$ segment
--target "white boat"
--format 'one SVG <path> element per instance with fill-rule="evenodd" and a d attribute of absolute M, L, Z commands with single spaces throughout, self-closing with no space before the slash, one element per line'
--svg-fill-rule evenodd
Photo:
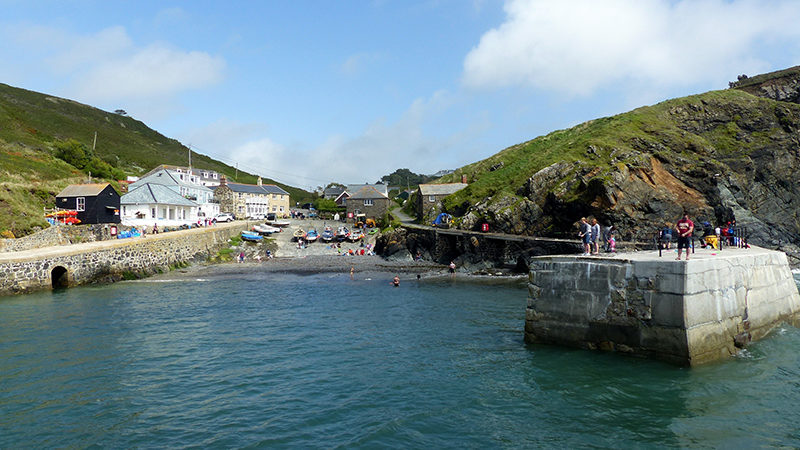
<path fill-rule="evenodd" d="M 349 231 L 347 227 L 341 226 L 339 226 L 335 234 L 335 238 L 339 241 L 341 241 L 346 240 L 349 234 Z"/>
<path fill-rule="evenodd" d="M 266 224 L 276 227 L 284 228 L 282 227 L 288 227 L 291 223 L 289 220 L 285 219 L 276 219 L 274 220 L 267 220 Z"/>
<path fill-rule="evenodd" d="M 356 242 L 364 237 L 362 232 L 361 230 L 356 228 L 356 229 L 351 230 L 348 236 L 348 240 L 352 242 Z"/>
<path fill-rule="evenodd" d="M 270 235 L 274 233 L 281 232 L 281 228 L 276 227 L 265 224 L 261 224 L 253 227 L 253 230 L 262 235 Z"/>

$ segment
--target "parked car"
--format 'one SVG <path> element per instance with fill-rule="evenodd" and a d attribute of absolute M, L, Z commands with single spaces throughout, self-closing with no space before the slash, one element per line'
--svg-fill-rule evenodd
<path fill-rule="evenodd" d="M 250 220 L 265 220 L 265 214 L 252 214 L 248 216 L 249 221 Z"/>
<path fill-rule="evenodd" d="M 233 214 L 229 213 L 220 213 L 215 216 L 214 219 L 217 222 L 229 222 L 235 220 L 235 218 Z"/>

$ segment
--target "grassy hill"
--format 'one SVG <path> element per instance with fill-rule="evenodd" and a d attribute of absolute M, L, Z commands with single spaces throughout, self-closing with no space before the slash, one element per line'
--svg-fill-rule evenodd
<path fill-rule="evenodd" d="M 140 175 L 160 164 L 187 165 L 189 149 L 174 139 L 170 139 L 151 129 L 142 122 L 130 117 L 105 111 L 73 101 L 13 87 L 0 83 L 0 232 L 10 230 L 16 235 L 26 234 L 35 227 L 43 225 L 42 208 L 54 205 L 54 197 L 64 186 L 88 178 L 86 174 L 54 157 L 54 146 L 57 142 L 73 139 L 91 148 L 97 132 L 96 156 L 128 175 Z M 192 152 L 192 166 L 216 171 L 226 175 L 228 179 L 243 183 L 256 183 L 257 176 L 239 170 L 237 178 L 235 168 L 207 156 Z M 266 179 L 263 182 L 277 184 L 289 192 L 293 200 L 301 200 L 313 197 L 306 191 Z"/>

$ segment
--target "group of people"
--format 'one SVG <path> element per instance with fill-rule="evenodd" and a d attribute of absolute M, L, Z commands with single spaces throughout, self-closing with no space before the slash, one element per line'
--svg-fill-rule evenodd
<path fill-rule="evenodd" d="M 607 229 L 605 235 L 602 234 L 602 228 L 595 217 L 592 219 L 590 224 L 585 217 L 581 217 L 579 227 L 579 237 L 581 238 L 583 246 L 583 256 L 596 255 L 600 253 L 600 247 L 601 239 L 606 241 L 605 249 L 609 252 L 616 252 L 616 229 L 613 225 Z"/>
<path fill-rule="evenodd" d="M 659 233 L 660 242 L 666 249 L 670 249 L 673 237 L 677 237 L 678 255 L 677 259 L 680 259 L 682 250 L 686 248 L 686 255 L 685 259 L 689 260 L 691 240 L 695 230 L 695 225 L 686 212 L 683 217 L 672 227 L 669 221 Z M 713 249 L 719 249 L 722 241 L 726 242 L 729 245 L 738 245 L 738 239 L 736 232 L 736 224 L 734 219 L 723 226 L 713 227 L 709 221 L 702 222 L 703 232 L 700 242 L 702 248 L 710 247 Z"/>

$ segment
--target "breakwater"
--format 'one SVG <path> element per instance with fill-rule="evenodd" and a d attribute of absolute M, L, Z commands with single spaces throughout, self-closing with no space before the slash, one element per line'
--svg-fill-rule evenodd
<path fill-rule="evenodd" d="M 167 270 L 171 266 L 207 258 L 216 254 L 220 248 L 227 246 L 228 239 L 248 226 L 246 222 L 219 225 L 212 227 L 170 232 L 139 238 L 103 241 L 80 244 L 55 246 L 15 252 L 0 253 L 0 295 L 28 292 L 43 289 L 74 286 L 105 279 L 120 279 L 125 273 L 146 274 Z"/>
<path fill-rule="evenodd" d="M 531 260 L 525 330 L 525 341 L 558 344 L 586 348 L 617 351 L 659 359 L 681 365 L 696 365 L 730 356 L 750 341 L 762 338 L 782 322 L 797 320 L 800 310 L 800 296 L 784 253 L 754 247 L 750 249 L 734 249 L 723 252 L 697 252 L 690 261 L 675 261 L 671 252 L 660 258 L 657 252 L 639 252 L 619 255 L 614 258 L 562 256 L 539 257 Z"/>

